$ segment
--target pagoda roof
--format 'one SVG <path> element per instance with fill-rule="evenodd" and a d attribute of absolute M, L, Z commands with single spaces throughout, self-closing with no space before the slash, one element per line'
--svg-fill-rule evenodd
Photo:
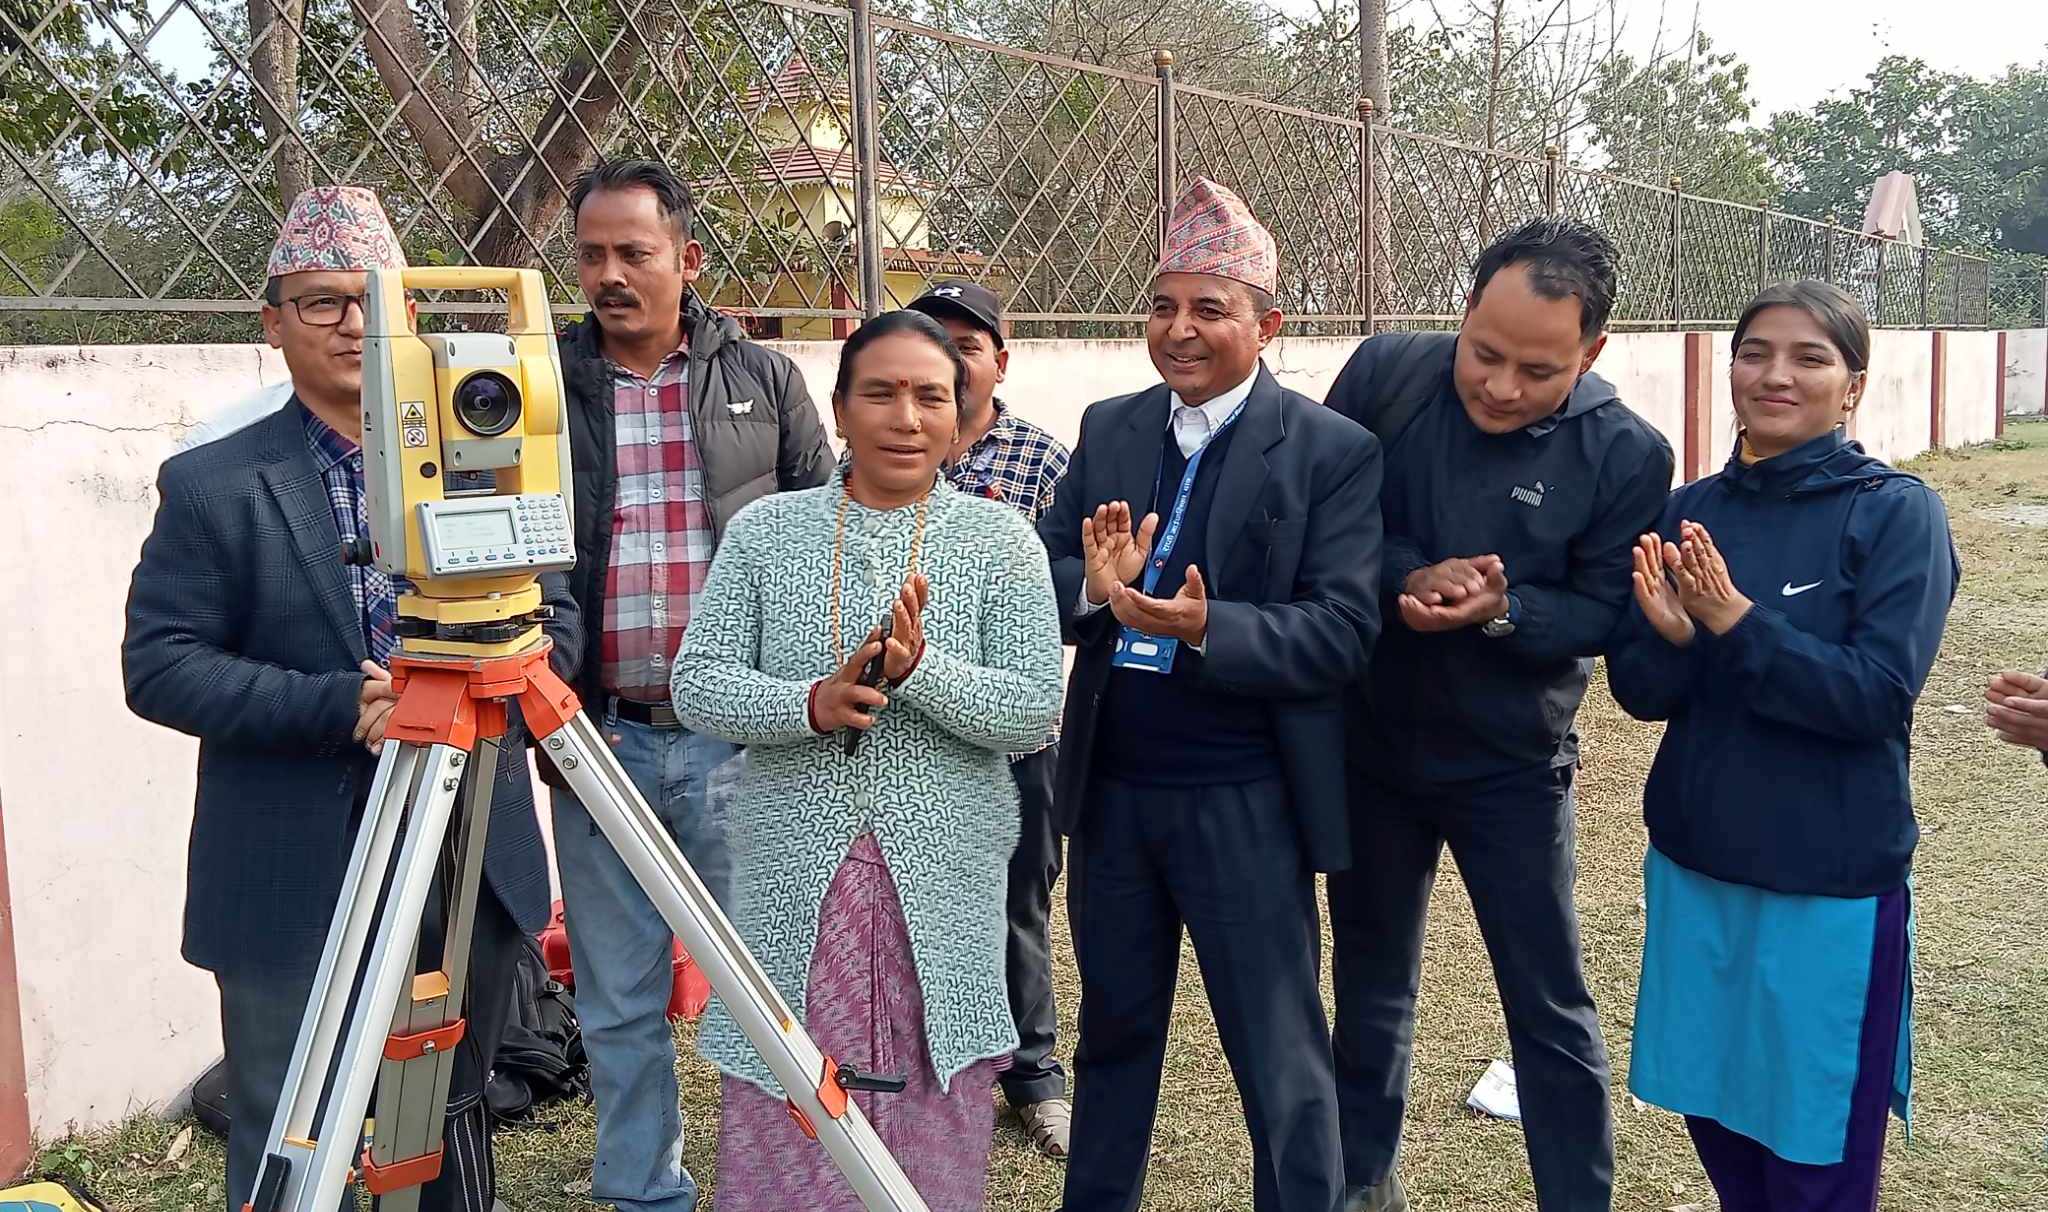
<path fill-rule="evenodd" d="M 827 100 L 838 106 L 851 107 L 850 86 L 844 79 L 824 76 L 815 70 L 808 58 L 800 50 L 792 53 L 775 75 L 766 82 L 749 88 L 741 97 L 741 110 L 752 117 L 779 101 L 794 111 L 806 104 Z"/>

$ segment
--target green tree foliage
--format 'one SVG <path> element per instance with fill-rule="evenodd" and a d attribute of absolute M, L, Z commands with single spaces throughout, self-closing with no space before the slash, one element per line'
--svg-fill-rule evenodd
<path fill-rule="evenodd" d="M 1656 184 L 1676 175 L 1688 193 L 1753 203 L 1774 201 L 1779 191 L 1759 133 L 1749 128 L 1752 110 L 1748 94 L 1748 68 L 1731 52 L 1716 53 L 1708 35 L 1699 34 L 1690 54 L 1647 66 L 1626 53 L 1605 58 L 1585 102 L 1591 141 L 1612 174 Z"/>
<path fill-rule="evenodd" d="M 1782 203 L 1790 211 L 1818 218 L 1833 214 L 1852 224 L 1859 222 L 1874 182 L 1888 172 L 1904 171 L 1915 175 L 1923 223 L 1933 240 L 1980 243 L 1988 233 L 1980 223 L 1966 218 L 1982 180 L 1979 170 L 1958 157 L 1988 91 L 1985 86 L 1933 68 L 1919 60 L 1891 55 L 1880 62 L 1863 86 L 1851 90 L 1847 97 L 1828 99 L 1807 110 L 1781 113 L 1773 116 L 1766 133 L 1769 156 L 1785 187 Z"/>
<path fill-rule="evenodd" d="M 1894 56 L 1885 58 L 1847 98 L 1826 100 L 1810 109 L 1777 114 L 1768 127 L 1768 151 L 1786 186 L 1784 206 L 1806 215 L 1838 214 L 1852 221 L 1862 213 L 1872 182 L 1891 170 L 1913 173 L 1929 243 L 2048 255 L 2048 63 L 2017 67 L 1985 81 L 1938 70 L 1917 59 Z"/>
<path fill-rule="evenodd" d="M 171 118 L 169 111 L 138 86 L 122 55 L 104 38 L 96 38 L 84 5 L 51 5 L 42 0 L 0 0 L 0 85 L 0 139 L 30 158 L 53 154 L 110 153 L 117 145 L 146 152 L 166 136 Z M 122 0 L 116 11 L 136 22 L 147 21 L 145 0 Z M 98 121 L 74 121 L 80 112 L 72 96 L 90 97 L 100 93 L 93 109 Z"/>

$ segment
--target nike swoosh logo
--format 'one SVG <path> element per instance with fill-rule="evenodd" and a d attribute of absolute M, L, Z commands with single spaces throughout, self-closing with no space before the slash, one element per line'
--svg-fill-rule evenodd
<path fill-rule="evenodd" d="M 1782 588 L 1781 592 L 1784 597 L 1797 596 L 1817 587 L 1824 582 L 1819 581 L 1799 586 L 1794 586 L 1788 580 Z"/>

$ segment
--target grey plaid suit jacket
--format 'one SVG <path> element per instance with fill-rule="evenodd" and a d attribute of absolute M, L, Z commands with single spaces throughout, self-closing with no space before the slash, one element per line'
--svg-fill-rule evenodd
<path fill-rule="evenodd" d="M 303 438 L 303 406 L 295 401 L 235 434 L 171 457 L 159 471 L 159 509 L 132 581 L 122 653 L 127 700 L 135 714 L 200 739 L 197 797 L 190 840 L 183 951 L 188 962 L 218 972 L 318 953 L 325 938 L 376 765 L 352 737 L 366 651 L 324 485 Z M 525 736 L 515 709 L 496 775 L 486 853 L 486 881 L 523 930 L 537 931 L 547 919 L 548 878 L 527 767 Z M 561 575 L 542 577 L 557 672 L 572 678 L 583 648 L 579 616 Z"/>

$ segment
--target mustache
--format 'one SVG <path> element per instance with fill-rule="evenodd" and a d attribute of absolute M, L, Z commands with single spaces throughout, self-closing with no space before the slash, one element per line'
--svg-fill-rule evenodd
<path fill-rule="evenodd" d="M 605 306 L 615 304 L 630 306 L 638 306 L 641 302 L 633 292 L 622 288 L 613 288 L 602 291 L 593 301 L 594 306 Z"/>

